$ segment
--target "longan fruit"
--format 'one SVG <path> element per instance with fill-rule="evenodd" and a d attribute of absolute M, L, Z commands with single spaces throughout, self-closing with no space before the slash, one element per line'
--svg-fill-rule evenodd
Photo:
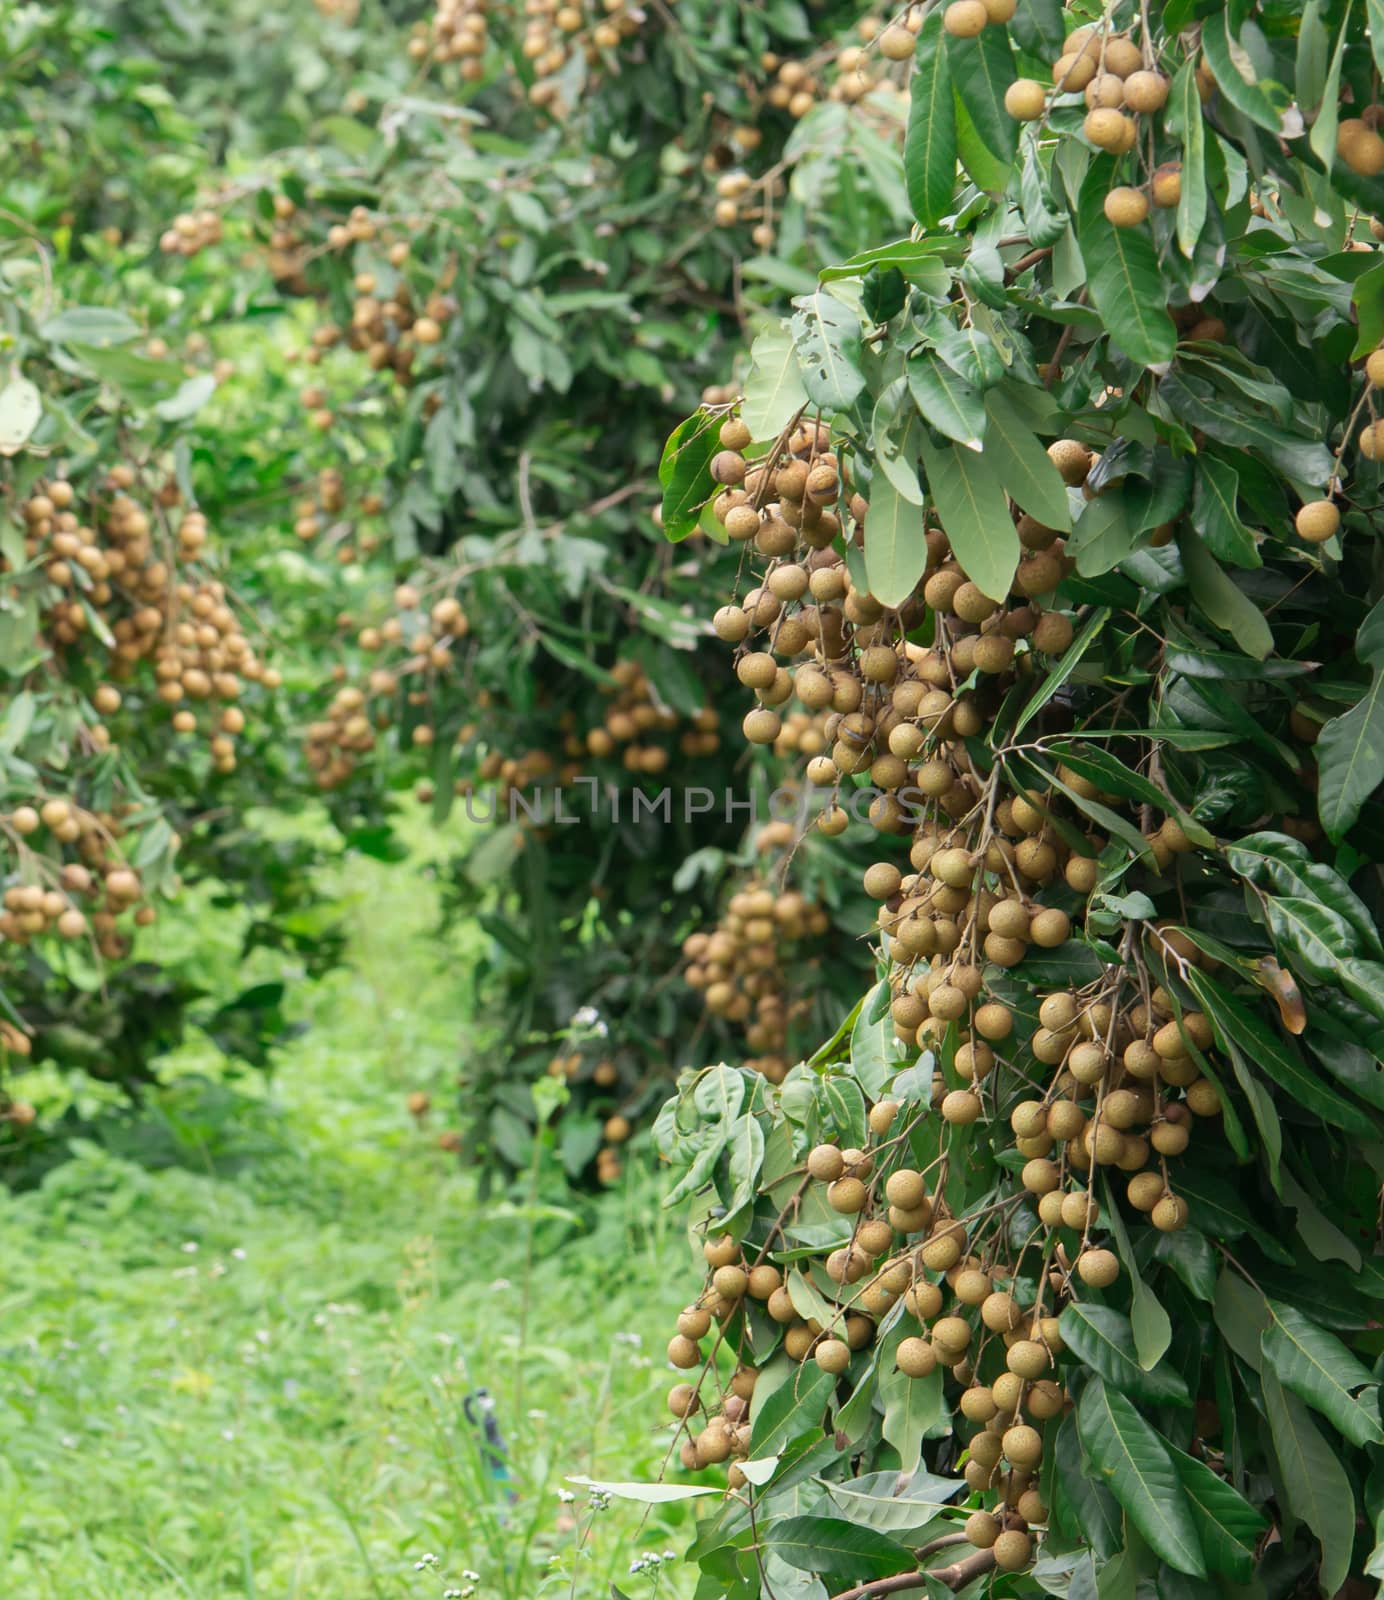
<path fill-rule="evenodd" d="M 1159 110 L 1167 101 L 1170 86 L 1169 81 L 1159 72 L 1141 69 L 1130 73 L 1124 80 L 1124 99 L 1127 107 L 1137 113 L 1149 113 Z"/>
<path fill-rule="evenodd" d="M 1309 543 L 1323 543 L 1336 535 L 1340 526 L 1340 512 L 1330 499 L 1320 499 L 1305 503 L 1296 514 L 1295 528 L 1299 536 Z"/>
<path fill-rule="evenodd" d="M 1016 1424 L 1005 1431 L 1002 1437 L 1003 1456 L 1016 1468 L 1032 1468 L 1041 1461 L 1043 1452 L 1041 1436 L 1037 1430 L 1025 1424 Z"/>
<path fill-rule="evenodd" d="M 1050 1357 L 1047 1348 L 1040 1342 L 1030 1339 L 1016 1340 L 1008 1348 L 1004 1356 L 1009 1373 L 1022 1380 L 1033 1380 L 1042 1376 L 1050 1367 Z"/>
<path fill-rule="evenodd" d="M 1077 1257 L 1076 1270 L 1083 1282 L 1094 1288 L 1106 1288 L 1119 1278 L 1120 1268 L 1118 1257 L 1111 1251 L 1097 1248 L 1085 1250 Z"/>
<path fill-rule="evenodd" d="M 667 1348 L 667 1360 L 677 1368 L 690 1369 L 701 1364 L 702 1356 L 699 1345 L 691 1338 L 678 1333 L 669 1342 Z"/>
<path fill-rule="evenodd" d="M 990 1511 L 978 1510 L 969 1515 L 963 1525 L 963 1531 L 967 1540 L 978 1549 L 991 1549 L 996 1543 L 1001 1534 L 1002 1528 L 997 1518 Z"/>
<path fill-rule="evenodd" d="M 1142 191 L 1130 186 L 1117 186 L 1109 191 L 1104 200 L 1104 213 L 1108 221 L 1115 227 L 1130 227 L 1137 226 L 1145 221 L 1149 212 L 1149 201 Z"/>
<path fill-rule="evenodd" d="M 868 1192 L 865 1185 L 859 1178 L 846 1176 L 830 1184 L 827 1193 L 828 1203 L 836 1212 L 847 1215 L 854 1215 L 863 1210 L 868 1201 Z"/>
<path fill-rule="evenodd" d="M 1177 1231 L 1186 1225 L 1189 1214 L 1188 1202 L 1180 1196 L 1168 1194 L 1162 1197 L 1153 1207 L 1150 1214 L 1150 1219 L 1155 1227 L 1164 1232 L 1172 1232 Z"/>
<path fill-rule="evenodd" d="M 709 1330 L 711 1321 L 710 1315 L 702 1306 L 690 1306 L 680 1313 L 677 1322 L 678 1331 L 685 1339 L 696 1340 L 704 1337 Z"/>
<path fill-rule="evenodd" d="M 937 1367 L 937 1356 L 929 1340 L 916 1336 L 910 1336 L 899 1343 L 895 1357 L 897 1368 L 910 1378 L 928 1377 Z"/>
<path fill-rule="evenodd" d="M 1090 143 L 1103 150 L 1114 151 L 1120 149 L 1126 139 L 1126 128 L 1132 125 L 1122 112 L 1110 107 L 1099 107 L 1087 113 L 1082 126 L 1083 135 Z"/>
<path fill-rule="evenodd" d="M 1150 191 L 1153 204 L 1160 209 L 1171 209 L 1180 203 L 1182 170 L 1179 162 L 1169 162 L 1161 165 L 1155 169 L 1151 180 Z"/>
<path fill-rule="evenodd" d="M 881 54 L 890 61 L 902 61 L 911 59 L 915 53 L 916 42 L 913 34 L 908 28 L 899 23 L 893 23 L 887 27 L 879 37 L 878 44 Z"/>
<path fill-rule="evenodd" d="M 845 1341 L 837 1338 L 828 1338 L 818 1343 L 813 1353 L 815 1362 L 823 1371 L 834 1375 L 845 1371 L 849 1365 L 851 1357 L 851 1349 Z"/>
<path fill-rule="evenodd" d="M 902 882 L 902 873 L 893 863 L 877 862 L 868 867 L 863 876 L 863 886 L 867 894 L 873 899 L 888 900 L 898 893 Z"/>
<path fill-rule="evenodd" d="M 1037 120 L 1042 117 L 1046 106 L 1046 91 L 1040 83 L 1033 79 L 1021 78 L 1015 80 L 1006 91 L 1004 98 L 1005 111 L 1015 120 L 1025 122 Z"/>
<path fill-rule="evenodd" d="M 833 1183 L 845 1173 L 845 1160 L 842 1152 L 837 1146 L 823 1143 L 816 1146 L 809 1152 L 806 1163 L 808 1174 L 821 1182 Z"/>
<path fill-rule="evenodd" d="M 990 1001 L 976 1009 L 972 1020 L 973 1030 L 984 1038 L 996 1042 L 1008 1037 L 1013 1031 L 1013 1015 L 1008 1007 L 999 1002 Z"/>
<path fill-rule="evenodd" d="M 943 14 L 943 29 L 954 37 L 966 39 L 977 37 L 989 22 L 988 10 L 982 0 L 951 0 Z"/>
<path fill-rule="evenodd" d="M 992 1548 L 997 1566 L 1003 1571 L 1019 1571 L 1029 1564 L 1032 1553 L 1032 1541 L 1028 1534 L 1017 1530 L 1007 1530 L 998 1536 Z"/>
<path fill-rule="evenodd" d="M 1366 360 L 1365 371 L 1367 379 L 1371 386 L 1377 388 L 1384 388 L 1384 347 L 1370 353 Z"/>

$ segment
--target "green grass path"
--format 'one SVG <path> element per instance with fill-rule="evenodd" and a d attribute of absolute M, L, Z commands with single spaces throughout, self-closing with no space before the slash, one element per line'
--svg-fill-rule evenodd
<path fill-rule="evenodd" d="M 444 949 L 428 933 L 436 909 L 427 883 L 411 869 L 353 861 L 338 884 L 354 931 L 352 969 L 295 989 L 291 1010 L 312 1028 L 284 1051 L 272 1085 L 221 1082 L 207 1046 L 185 1048 L 178 1066 L 207 1074 L 158 1095 L 144 1118 L 56 1169 L 38 1190 L 0 1199 L 0 1593 L 15 1600 L 397 1600 L 438 1600 L 449 1591 L 513 1600 L 544 1594 L 607 1597 L 612 1579 L 637 1600 L 682 1594 L 685 1578 L 627 1574 L 635 1554 L 686 1544 L 686 1511 L 677 1505 L 643 1523 L 636 1505 L 589 1514 L 584 1493 L 564 1501 L 566 1473 L 636 1480 L 654 1477 L 667 1442 L 660 1396 L 671 1379 L 661 1348 L 688 1288 L 685 1247 L 644 1177 L 602 1203 L 594 1228 L 553 1253 L 562 1222 L 541 1221 L 525 1315 L 525 1212 L 478 1205 L 472 1183 L 434 1143 L 450 1109 L 452 1075 L 465 1038 L 465 937 Z M 233 974 L 234 922 L 193 903 L 159 937 L 201 971 Z M 461 1410 L 464 1395 L 486 1385 L 510 1448 L 515 1501 L 490 1479 Z M 414 1088 L 428 1089 L 439 1111 L 419 1129 L 403 1105 Z"/>

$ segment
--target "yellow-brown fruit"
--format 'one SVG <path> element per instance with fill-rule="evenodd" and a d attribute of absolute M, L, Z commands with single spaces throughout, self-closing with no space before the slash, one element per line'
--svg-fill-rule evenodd
<path fill-rule="evenodd" d="M 863 876 L 863 886 L 867 894 L 872 898 L 880 900 L 890 899 L 899 892 L 902 880 L 902 875 L 899 869 L 892 863 L 877 862 L 868 867 Z"/>
<path fill-rule="evenodd" d="M 910 1378 L 928 1377 L 937 1367 L 937 1355 L 929 1341 L 917 1336 L 904 1339 L 897 1348 L 895 1358 L 898 1369 Z"/>
<path fill-rule="evenodd" d="M 977 1510 L 969 1515 L 963 1526 L 963 1531 L 968 1541 L 978 1549 L 990 1549 L 994 1546 L 1002 1531 L 1001 1524 L 993 1514 L 984 1510 Z"/>
<path fill-rule="evenodd" d="M 1114 1283 L 1119 1276 L 1120 1268 L 1118 1257 L 1111 1251 L 1104 1249 L 1089 1249 L 1082 1252 L 1077 1260 L 1076 1269 L 1083 1282 L 1094 1288 L 1105 1288 Z"/>
<path fill-rule="evenodd" d="M 850 1363 L 851 1353 L 849 1345 L 841 1339 L 833 1338 L 820 1341 L 814 1351 L 814 1358 L 818 1366 L 824 1371 L 830 1374 L 838 1374 L 846 1370 Z"/>
<path fill-rule="evenodd" d="M 1149 201 L 1142 191 L 1130 186 L 1119 186 L 1109 191 L 1104 200 L 1104 212 L 1108 221 L 1115 227 L 1134 227 L 1144 222 L 1149 213 Z"/>
<path fill-rule="evenodd" d="M 1182 171 L 1180 163 L 1173 162 L 1160 165 L 1153 173 L 1150 186 L 1151 197 L 1154 205 L 1162 209 L 1169 209 L 1178 205 L 1181 197 L 1181 185 Z"/>
<path fill-rule="evenodd" d="M 1353 172 L 1361 176 L 1374 177 L 1384 171 L 1384 139 L 1361 119 L 1349 118 L 1340 122 L 1338 129 L 1338 150 L 1340 157 Z"/>
<path fill-rule="evenodd" d="M 1126 107 L 1137 113 L 1149 113 L 1159 110 L 1167 101 L 1169 90 L 1169 81 L 1161 73 L 1150 70 L 1136 70 L 1126 77 L 1124 83 L 1124 95 Z"/>
<path fill-rule="evenodd" d="M 1384 388 L 1384 347 L 1370 353 L 1365 364 L 1365 372 L 1370 385 L 1376 388 Z"/>
<path fill-rule="evenodd" d="M 853 1177 L 844 1177 L 829 1185 L 827 1196 L 828 1202 L 839 1214 L 854 1215 L 863 1210 L 868 1200 L 868 1192 L 865 1185 L 860 1179 Z"/>
<path fill-rule="evenodd" d="M 1033 1468 L 1042 1458 L 1042 1438 L 1037 1430 L 1025 1424 L 1018 1424 L 1007 1429 L 1002 1437 L 1003 1456 L 1016 1468 Z"/>
<path fill-rule="evenodd" d="M 1042 117 L 1046 106 L 1046 92 L 1041 84 L 1032 79 L 1021 78 L 1014 81 L 1006 91 L 1004 98 L 1005 111 L 1014 119 L 1022 122 L 1033 121 Z"/>
<path fill-rule="evenodd" d="M 1048 447 L 1047 454 L 1057 468 L 1065 483 L 1073 487 L 1083 485 L 1090 470 L 1091 456 L 1087 448 L 1078 441 L 1069 439 L 1059 439 Z"/>
<path fill-rule="evenodd" d="M 1032 1540 L 1027 1533 L 1011 1529 L 1000 1534 L 992 1547 L 997 1567 L 1004 1571 L 1020 1571 L 1028 1565 L 1032 1554 Z"/>
<path fill-rule="evenodd" d="M 1098 148 L 1108 151 L 1120 150 L 1127 138 L 1127 129 L 1133 126 L 1122 112 L 1110 107 L 1099 107 L 1087 113 L 1083 122 L 1082 131 L 1087 140 Z"/>
<path fill-rule="evenodd" d="M 1016 1341 L 1007 1348 L 1005 1359 L 1008 1370 L 1018 1378 L 1031 1381 L 1040 1377 L 1047 1371 L 1050 1364 L 1049 1351 L 1040 1341 L 1024 1339 Z"/>
<path fill-rule="evenodd" d="M 915 48 L 915 39 L 911 31 L 900 23 L 894 23 L 887 27 L 879 37 L 878 46 L 882 55 L 887 59 L 893 61 L 904 61 L 912 58 Z"/>
<path fill-rule="evenodd" d="M 1295 527 L 1299 536 L 1309 543 L 1323 543 L 1336 535 L 1340 526 L 1340 512 L 1329 498 L 1306 502 L 1298 511 L 1295 520 Z"/>
<path fill-rule="evenodd" d="M 1368 460 L 1384 460 L 1384 419 L 1363 423 L 1358 436 L 1358 446 L 1361 454 Z"/>
<path fill-rule="evenodd" d="M 842 1152 L 837 1146 L 825 1143 L 815 1146 L 809 1153 L 806 1164 L 809 1174 L 819 1181 L 831 1183 L 842 1177 L 845 1171 L 845 1160 Z"/>
<path fill-rule="evenodd" d="M 982 0 L 952 0 L 943 13 L 943 27 L 948 34 L 960 38 L 973 38 L 981 33 L 989 20 L 987 9 Z"/>
<path fill-rule="evenodd" d="M 1168 1194 L 1162 1197 L 1153 1207 L 1150 1214 L 1150 1219 L 1155 1227 L 1164 1232 L 1173 1232 L 1179 1230 L 1186 1225 L 1189 1214 L 1188 1202 L 1180 1196 Z"/>

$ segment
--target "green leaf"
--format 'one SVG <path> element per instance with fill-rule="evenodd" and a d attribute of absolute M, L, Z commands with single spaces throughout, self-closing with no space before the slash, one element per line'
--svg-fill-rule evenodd
<path fill-rule="evenodd" d="M 1194 1521 L 1208 1569 L 1243 1584 L 1251 1579 L 1256 1543 L 1267 1526 L 1266 1520 L 1238 1491 L 1203 1462 L 1169 1445 L 1167 1448 Z"/>
<path fill-rule="evenodd" d="M 1217 1280 L 1213 1300 L 1213 1313 L 1216 1326 L 1229 1348 L 1255 1372 L 1261 1372 L 1263 1367 L 1261 1348 L 1262 1335 L 1273 1323 L 1267 1301 L 1262 1294 L 1247 1284 L 1226 1266 Z"/>
<path fill-rule="evenodd" d="M 1211 1244 L 1204 1233 L 1189 1227 L 1170 1234 L 1159 1234 L 1154 1245 L 1154 1257 L 1168 1266 L 1191 1292 L 1199 1298 L 1209 1302 L 1214 1298 L 1217 1277 L 1216 1260 Z"/>
<path fill-rule="evenodd" d="M 1153 1550 L 1172 1568 L 1195 1577 L 1206 1577 L 1207 1571 L 1192 1514 L 1166 1444 L 1123 1395 L 1097 1375 L 1083 1389 L 1077 1408 L 1077 1424 L 1082 1445 L 1096 1478 L 1104 1481 Z"/>
<path fill-rule="evenodd" d="M 979 457 L 953 444 L 938 448 L 923 440 L 922 452 L 927 482 L 952 551 L 969 578 L 988 597 L 1001 602 L 1007 595 L 1022 551 L 1001 485 Z"/>
<path fill-rule="evenodd" d="M 1131 555 L 1142 538 L 1128 515 L 1125 498 L 1120 490 L 1110 489 L 1089 502 L 1076 520 L 1070 548 L 1075 555 L 1077 570 L 1083 577 L 1094 577 L 1110 571 Z"/>
<path fill-rule="evenodd" d="M 814 1362 L 797 1368 L 786 1382 L 772 1393 L 769 1400 L 753 1418 L 750 1453 L 755 1458 L 782 1453 L 786 1447 L 805 1435 L 821 1429 L 826 1406 L 836 1385 L 833 1376 L 823 1371 Z"/>
<path fill-rule="evenodd" d="M 1221 393 L 1205 393 L 1174 373 L 1160 380 L 1156 405 L 1160 413 L 1175 420 L 1184 428 L 1201 428 L 1212 438 L 1230 446 L 1255 450 L 1280 473 L 1313 486 L 1325 484 L 1333 471 L 1334 459 L 1330 450 L 1319 439 L 1303 437 L 1234 403 Z"/>
<path fill-rule="evenodd" d="M 755 440 L 766 441 L 777 438 L 808 402 L 798 365 L 796 349 L 791 333 L 786 327 L 778 327 L 759 334 L 751 348 L 751 369 L 745 381 L 742 419 Z"/>
<path fill-rule="evenodd" d="M 1116 179 L 1118 164 L 1111 156 L 1095 158 L 1080 190 L 1076 232 L 1087 273 L 1091 301 L 1101 316 L 1112 341 L 1135 363 L 1147 367 L 1163 367 L 1173 359 L 1177 341 L 1177 331 L 1165 308 L 1167 299 L 1149 227 L 1115 228 L 1104 215 L 1104 201 Z"/>
<path fill-rule="evenodd" d="M 1073 1302 L 1061 1313 L 1060 1324 L 1063 1341 L 1086 1365 L 1119 1390 L 1141 1400 L 1156 1404 L 1187 1405 L 1192 1401 L 1185 1382 L 1174 1369 L 1155 1366 L 1146 1371 L 1135 1357 L 1136 1343 L 1130 1319 L 1114 1309 L 1086 1302 Z"/>
<path fill-rule="evenodd" d="M 994 167 L 1002 169 L 1006 178 L 1017 149 L 1018 125 L 1005 109 L 1004 96 L 1016 77 L 1013 53 L 1005 27 L 987 27 L 975 38 L 960 38 L 949 34 L 944 37 L 957 101 L 964 108 L 968 121 L 991 160 L 982 173 L 970 171 L 980 188 L 995 189 Z"/>
<path fill-rule="evenodd" d="M 932 228 L 952 210 L 956 186 L 957 146 L 955 111 L 948 52 L 945 47 L 940 8 L 929 12 L 917 37 L 910 87 L 910 106 L 904 151 L 904 172 L 910 206 L 916 219 L 925 227 Z"/>
<path fill-rule="evenodd" d="M 793 301 L 797 310 L 793 320 L 802 383 L 811 402 L 829 412 L 848 408 L 866 386 L 858 365 L 861 343 L 861 329 L 857 312 L 822 290 Z"/>
<path fill-rule="evenodd" d="M 1257 1069 L 1287 1092 L 1300 1105 L 1330 1124 L 1367 1137 L 1378 1133 L 1375 1119 L 1324 1083 L 1308 1069 L 1293 1045 L 1209 974 L 1196 967 L 1188 969 L 1187 982 L 1216 1029 L 1223 1044 L 1230 1040 L 1241 1046 Z"/>
<path fill-rule="evenodd" d="M 1384 1431 L 1379 1418 L 1378 1387 L 1373 1385 L 1371 1373 L 1335 1335 L 1317 1325 L 1296 1308 L 1277 1301 L 1267 1301 L 1272 1320 L 1261 1341 L 1262 1355 L 1284 1387 L 1317 1409 L 1354 1444 L 1384 1443 Z"/>
<path fill-rule="evenodd" d="M 699 411 L 679 425 L 666 442 L 658 470 L 659 482 L 663 489 L 662 518 L 665 537 L 671 541 L 681 541 L 690 535 L 697 526 L 702 506 L 715 494 L 717 487 L 710 474 L 709 463 L 719 449 L 718 421 L 703 411 Z"/>
<path fill-rule="evenodd" d="M 871 593 L 885 606 L 901 605 L 912 593 L 926 565 L 927 557 L 922 508 L 906 499 L 889 478 L 879 472 L 871 485 L 864 543 L 865 568 Z"/>
<path fill-rule="evenodd" d="M 1137 1259 L 1112 1189 L 1107 1183 L 1106 1215 L 1131 1286 L 1131 1312 L 1130 1321 L 1134 1346 L 1139 1365 L 1146 1373 L 1156 1368 L 1171 1345 L 1172 1329 L 1168 1313 L 1141 1275 Z"/>
<path fill-rule="evenodd" d="M 1181 185 L 1176 220 L 1177 244 L 1183 256 L 1190 260 L 1194 256 L 1207 217 L 1208 197 L 1205 170 L 1205 128 L 1202 106 L 1195 73 L 1196 61 L 1189 57 L 1174 77 L 1169 96 L 1167 118 L 1169 130 L 1182 140 Z"/>
<path fill-rule="evenodd" d="M 1350 710 L 1324 723 L 1315 746 L 1319 773 L 1318 806 L 1323 827 L 1333 842 L 1338 842 L 1355 822 L 1365 801 L 1384 783 L 1384 664 L 1375 663 L 1369 688 Z"/>
<path fill-rule="evenodd" d="M 994 467 L 1007 494 L 1027 513 L 1048 527 L 1066 533 L 1073 528 L 1066 486 L 1041 444 L 1001 387 L 986 392 L 984 403 L 989 422 L 985 435 L 985 459 Z"/>
<path fill-rule="evenodd" d="M 1087 1543 L 1101 1560 L 1108 1560 L 1123 1547 L 1125 1540 L 1122 1514 L 1118 1503 L 1087 1465 L 1079 1437 L 1075 1413 L 1068 1413 L 1061 1422 L 1053 1446 L 1052 1504 L 1054 1523 L 1069 1537 Z"/>
<path fill-rule="evenodd" d="M 162 420 L 173 422 L 187 420 L 199 412 L 217 389 L 217 380 L 210 374 L 199 374 L 185 380 L 173 395 L 157 403 L 153 409 Z"/>
<path fill-rule="evenodd" d="M 943 1374 L 940 1366 L 925 1378 L 911 1378 L 898 1369 L 890 1351 L 886 1349 L 881 1358 L 878 1381 L 879 1398 L 884 1404 L 883 1435 L 899 1454 L 901 1474 L 912 1474 L 918 1468 L 924 1439 L 944 1415 Z M 901 1325 L 892 1343 L 895 1348 L 907 1331 Z"/>
<path fill-rule="evenodd" d="M 1197 462 L 1192 512 L 1193 525 L 1202 536 L 1213 555 L 1234 565 L 1252 568 L 1262 566 L 1262 561 L 1253 535 L 1240 520 L 1237 509 L 1239 478 L 1234 468 L 1217 457 L 1204 455 Z"/>
<path fill-rule="evenodd" d="M 72 307 L 46 320 L 38 329 L 39 336 L 51 343 L 68 343 L 75 342 L 100 348 L 127 343 L 140 336 L 141 330 L 138 324 L 123 311 L 98 307 Z"/>
<path fill-rule="evenodd" d="M 925 420 L 945 436 L 976 452 L 982 450 L 986 429 L 986 407 L 981 395 L 933 352 L 921 351 L 909 358 L 906 369 L 908 386 L 916 407 Z"/>
<path fill-rule="evenodd" d="M 872 1100 L 881 1099 L 896 1062 L 895 1031 L 889 1007 L 890 987 L 887 980 L 880 980 L 867 994 L 851 1034 L 850 1055 L 852 1072 L 867 1096 Z M 878 599 L 879 589 L 872 589 Z"/>
<path fill-rule="evenodd" d="M 1229 8 L 1220 8 L 1204 20 L 1201 38 L 1202 48 L 1215 76 L 1219 90 L 1232 105 L 1251 121 L 1275 135 L 1281 133 L 1281 120 L 1268 97 L 1259 85 L 1256 72 L 1248 53 L 1238 40 L 1232 37 Z"/>
<path fill-rule="evenodd" d="M 1248 655 L 1259 661 L 1266 659 L 1275 646 L 1272 630 L 1260 609 L 1219 566 L 1202 539 L 1193 534 L 1183 533 L 1178 542 L 1191 595 L 1212 624 L 1232 638 Z"/>
<path fill-rule="evenodd" d="M 832 1590 L 917 1569 L 917 1560 L 909 1549 L 874 1529 L 840 1519 L 821 1516 L 797 1516 L 770 1523 L 767 1530 L 768 1546 L 791 1566 L 827 1581 Z"/>
<path fill-rule="evenodd" d="M 1354 1542 L 1356 1508 L 1352 1484 L 1335 1450 L 1321 1435 L 1301 1401 L 1284 1389 L 1271 1369 L 1262 1374 L 1265 1405 L 1274 1454 L 1278 1462 L 1288 1509 L 1311 1529 L 1322 1546 L 1321 1587 L 1324 1594 L 1335 1595 L 1349 1573 Z"/>
<path fill-rule="evenodd" d="M 16 373 L 0 392 L 0 456 L 12 456 L 22 449 L 32 435 L 42 415 L 42 399 L 39 389 L 31 382 Z"/>
<path fill-rule="evenodd" d="M 1258 884 L 1270 886 L 1283 893 L 1316 900 L 1349 922 L 1358 947 L 1377 959 L 1384 959 L 1384 944 L 1366 906 L 1334 868 L 1313 859 L 1307 844 L 1285 834 L 1263 831 L 1240 838 L 1227 847 L 1226 856 L 1232 870 Z"/>
<path fill-rule="evenodd" d="M 1337 151 L 1339 116 L 1340 82 L 1344 53 L 1351 17 L 1351 6 L 1347 5 L 1320 99 L 1304 103 L 1321 105 L 1313 126 L 1308 140 L 1312 149 L 1329 171 L 1334 161 Z M 1306 30 L 1307 20 L 1305 15 L 1302 29 Z M 1302 90 L 1299 84 L 1298 91 L 1301 98 Z"/>
<path fill-rule="evenodd" d="M 1050 669 L 1038 690 L 1026 704 L 1015 723 L 1013 734 L 1014 740 L 1069 679 L 1093 641 L 1100 637 L 1110 614 L 1110 607 L 1101 606 L 1096 608 L 1088 617 L 1064 654 Z"/>

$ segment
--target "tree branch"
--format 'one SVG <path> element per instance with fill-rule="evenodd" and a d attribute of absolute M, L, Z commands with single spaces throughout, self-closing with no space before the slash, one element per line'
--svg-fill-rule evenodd
<path fill-rule="evenodd" d="M 993 1550 L 977 1550 L 971 1555 L 947 1567 L 896 1575 L 863 1584 L 833 1596 L 830 1600 L 876 1600 L 881 1597 L 924 1587 L 928 1579 L 935 1579 L 953 1590 L 959 1590 L 976 1577 L 992 1569 L 996 1564 Z"/>

